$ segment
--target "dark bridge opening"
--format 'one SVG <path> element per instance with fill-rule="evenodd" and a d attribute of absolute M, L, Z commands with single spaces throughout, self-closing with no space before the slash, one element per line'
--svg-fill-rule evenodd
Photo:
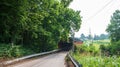
<path fill-rule="evenodd" d="M 71 42 L 64 41 L 60 40 L 60 42 L 58 44 L 58 48 L 64 51 L 70 51 L 68 50 L 72 49 L 72 47 L 73 43 Z"/>

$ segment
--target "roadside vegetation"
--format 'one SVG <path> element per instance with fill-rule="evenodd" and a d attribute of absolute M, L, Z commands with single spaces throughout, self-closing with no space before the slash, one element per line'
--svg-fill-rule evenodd
<path fill-rule="evenodd" d="M 95 41 L 92 43 L 94 44 L 88 45 L 85 43 L 81 45 L 76 47 L 76 51 L 73 55 L 74 58 L 81 64 L 82 64 L 83 67 L 120 67 L 120 59 L 119 55 L 112 54 L 112 55 L 107 51 L 106 51 L 109 45 L 110 45 L 109 41 L 108 44 L 105 44 L 107 43 L 101 40 L 99 41 Z M 103 45 L 106 47 L 105 49 L 103 46 Z"/>
<path fill-rule="evenodd" d="M 9 58 L 19 57 L 31 54 L 36 53 L 34 52 L 33 51 L 33 50 L 29 48 L 26 48 L 20 45 L 16 45 L 12 46 L 8 44 L 0 44 L 0 58 L 8 59 Z"/>
<path fill-rule="evenodd" d="M 110 41 L 106 40 L 98 40 L 98 38 L 98 37 L 94 38 L 97 39 L 97 40 L 93 40 L 93 42 L 91 37 L 89 40 L 90 41 L 87 41 L 83 44 L 80 46 L 76 46 L 76 49 L 74 54 L 73 55 L 76 60 L 81 64 L 84 66 L 82 67 L 120 67 L 120 34 L 119 36 L 120 32 L 119 33 L 120 29 L 120 11 L 118 10 L 116 10 L 111 17 L 110 24 L 109 24 L 107 29 L 105 30 L 109 33 L 109 37 Z M 90 43 L 85 43 L 88 42 Z"/>
<path fill-rule="evenodd" d="M 80 11 L 74 11 L 73 9 L 69 8 L 68 7 L 72 0 L 1 0 L 0 5 L 0 44 L 0 55 L 1 59 L 3 56 L 4 58 L 11 57 L 18 57 L 30 54 L 42 52 L 53 50 L 58 48 L 58 44 L 60 40 L 65 41 L 67 41 L 69 37 L 69 34 L 73 35 L 75 33 L 71 31 L 78 31 L 80 27 L 81 23 L 81 20 Z"/>

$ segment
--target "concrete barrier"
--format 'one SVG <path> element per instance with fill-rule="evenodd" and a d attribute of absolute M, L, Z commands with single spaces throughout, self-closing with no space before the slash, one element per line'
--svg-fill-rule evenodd
<path fill-rule="evenodd" d="M 26 56 L 12 60 L 6 61 L 2 63 L 0 63 L 1 64 L 2 64 L 6 65 L 11 64 L 15 62 L 16 62 L 30 58 L 31 58 L 44 55 L 56 52 L 61 51 L 58 49 L 56 50 L 54 50 L 46 52 L 34 54 Z"/>

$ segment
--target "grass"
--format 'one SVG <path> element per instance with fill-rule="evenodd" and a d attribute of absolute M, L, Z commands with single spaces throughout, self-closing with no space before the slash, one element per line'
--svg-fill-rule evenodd
<path fill-rule="evenodd" d="M 120 67 L 120 57 L 107 57 L 103 56 L 105 57 L 95 56 L 96 57 L 88 55 L 74 54 L 74 58 L 77 59 L 78 62 L 84 66 L 82 67 Z"/>
<path fill-rule="evenodd" d="M 77 46 L 76 53 L 73 54 L 73 56 L 79 63 L 83 65 L 83 67 L 120 67 L 120 57 L 118 56 L 119 57 L 115 56 L 110 56 L 112 57 L 108 56 L 110 57 L 104 56 L 102 56 L 99 48 L 101 44 L 102 45 L 109 45 L 109 40 L 103 40 L 105 41 L 99 40 L 101 41 L 93 41 L 93 44 L 91 45 L 86 45 L 86 41 L 82 46 Z"/>

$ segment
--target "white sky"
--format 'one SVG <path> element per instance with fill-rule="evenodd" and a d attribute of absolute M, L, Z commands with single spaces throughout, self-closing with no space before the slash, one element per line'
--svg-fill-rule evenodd
<path fill-rule="evenodd" d="M 75 33 L 75 37 L 80 37 L 80 34 L 83 33 L 86 35 L 90 34 L 89 33 L 89 29 L 91 29 L 91 33 L 92 35 L 96 34 L 99 35 L 103 33 L 107 33 L 105 31 L 107 27 L 107 26 L 110 22 L 111 15 L 112 15 L 114 11 L 115 13 L 115 10 L 119 9 L 120 11 L 120 0 L 73 0 L 73 1 L 70 5 L 69 7 L 75 10 L 79 10 L 81 11 L 80 15 L 84 18 L 82 18 L 82 22 L 81 27 L 79 31 Z"/>

